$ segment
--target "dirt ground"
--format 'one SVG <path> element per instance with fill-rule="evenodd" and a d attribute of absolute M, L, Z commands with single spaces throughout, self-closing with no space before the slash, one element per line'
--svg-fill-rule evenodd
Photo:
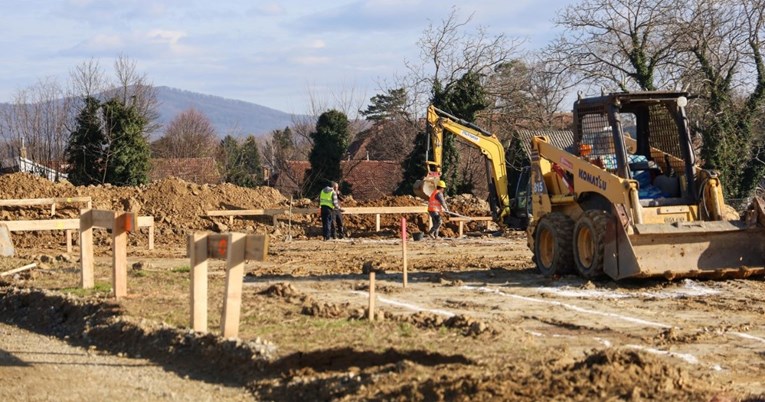
<path fill-rule="evenodd" d="M 318 230 L 316 222 L 306 221 L 289 242 L 285 223 L 276 228 L 255 220 L 242 220 L 234 226 L 273 235 L 267 262 L 247 262 L 239 341 L 218 338 L 225 273 L 224 261 L 210 263 L 209 335 L 189 331 L 189 263 L 181 238 L 186 228 L 160 227 L 157 250 L 145 250 L 144 234 L 133 234 L 129 251 L 128 297 L 116 303 L 110 297 L 111 267 L 105 241 L 97 247 L 95 290 L 80 290 L 78 256 L 62 254 L 63 235 L 18 235 L 18 256 L 0 259 L 0 272 L 37 261 L 39 268 L 0 279 L 0 322 L 56 338 L 81 350 L 117 354 L 121 365 L 159 367 L 175 379 L 166 379 L 168 392 L 184 381 L 204 399 L 226 394 L 236 399 L 238 386 L 256 400 L 614 400 L 745 401 L 765 400 L 765 283 L 764 279 L 694 280 L 587 281 L 577 277 L 544 278 L 535 271 L 523 232 L 506 232 L 499 237 L 473 229 L 468 238 L 418 241 L 408 243 L 409 277 L 406 289 L 402 284 L 401 242 L 395 238 L 393 217 L 382 234 L 370 234 L 365 221 L 350 222 L 352 238 L 325 242 L 305 237 Z M 23 335 L 32 345 L 0 348 L 0 378 L 14 378 L 14 388 L 35 387 L 43 397 L 69 383 L 84 387 L 80 372 L 62 369 L 69 365 L 52 354 L 42 363 L 27 358 L 49 340 Z M 377 271 L 377 319 L 371 323 L 366 317 L 369 269 Z M 32 373 L 43 366 L 56 369 L 55 381 L 39 381 Z M 143 399 L 158 399 L 164 394 L 147 392 Z M 0 397 L 8 399 L 7 387 L 0 387 Z M 27 366 L 3 362 L 25 360 Z M 0 328 L 4 335 L 18 330 Z M 184 394 L 168 394 L 181 400 Z M 152 390 L 165 380 L 157 379 Z"/>

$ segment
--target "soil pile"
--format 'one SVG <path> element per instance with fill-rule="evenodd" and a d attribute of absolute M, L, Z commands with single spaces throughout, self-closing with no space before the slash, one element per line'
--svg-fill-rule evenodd
<path fill-rule="evenodd" d="M 207 210 L 222 210 L 276 208 L 288 208 L 289 200 L 272 187 L 245 188 L 230 184 L 211 185 L 190 183 L 178 178 L 169 178 L 153 182 L 145 186 L 121 187 L 109 185 L 75 186 L 65 181 L 55 183 L 34 175 L 23 173 L 0 175 L 0 199 L 90 197 L 93 201 L 93 208 L 133 212 L 143 216 L 154 216 L 158 244 L 176 246 L 184 244 L 186 234 L 199 230 L 224 231 L 268 232 L 278 237 L 285 233 L 286 223 L 282 218 L 280 227 L 274 228 L 270 217 L 236 217 L 232 225 L 226 216 L 213 218 L 205 216 Z M 360 203 L 349 196 L 343 199 L 342 205 L 346 207 L 425 206 L 425 201 L 413 196 L 390 196 L 368 202 Z M 449 198 L 451 210 L 466 216 L 488 216 L 488 203 L 471 195 L 461 195 Z M 0 220 L 50 219 L 50 206 L 32 206 L 28 207 L 7 207 L 0 209 Z M 292 219 L 291 233 L 295 238 L 320 235 L 320 220 L 315 216 L 294 215 Z M 348 232 L 358 235 L 374 234 L 375 215 L 346 215 L 345 222 Z M 56 248 L 61 241 L 59 234 L 38 232 L 13 235 L 22 247 L 47 244 Z M 427 230 L 427 214 L 407 214 L 407 229 L 410 233 Z M 54 218 L 75 218 L 85 204 L 58 204 Z M 387 236 L 397 231 L 402 216 L 384 213 L 381 217 L 381 227 L 390 229 L 379 234 Z M 441 235 L 454 236 L 457 224 L 445 223 L 442 227 Z M 294 207 L 313 208 L 317 204 L 308 199 L 300 199 L 293 202 Z M 131 245 L 137 245 L 141 240 L 131 236 Z M 97 239 L 97 244 L 106 243 Z"/>
<path fill-rule="evenodd" d="M 211 185 L 190 183 L 178 178 L 169 178 L 153 182 L 145 186 L 127 187 L 119 187 L 110 185 L 86 186 L 75 186 L 67 182 L 54 183 L 40 177 L 23 173 L 0 176 L 0 199 L 73 197 L 88 196 L 93 199 L 93 208 L 134 212 L 140 215 L 154 216 L 159 235 L 156 239 L 158 243 L 183 243 L 186 232 L 216 228 L 214 222 L 205 216 L 205 211 L 221 209 L 252 209 L 285 206 L 288 202 L 276 189 L 269 187 L 243 188 L 231 184 Z M 0 212 L 0 220 L 18 219 L 41 219 L 50 218 L 49 206 L 5 208 Z M 63 204 L 57 206 L 56 218 L 74 217 L 78 215 L 78 209 L 85 206 L 80 204 Z"/>

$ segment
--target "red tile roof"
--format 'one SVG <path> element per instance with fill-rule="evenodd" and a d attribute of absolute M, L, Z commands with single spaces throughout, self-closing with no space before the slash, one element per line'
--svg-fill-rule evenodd
<path fill-rule="evenodd" d="M 368 160 L 348 160 L 340 162 L 343 172 L 343 180 L 348 182 L 352 188 L 351 194 L 355 200 L 366 201 L 381 198 L 392 194 L 402 179 L 402 170 L 400 164 L 394 161 Z M 295 194 L 302 184 L 305 176 L 305 172 L 310 169 L 309 161 L 289 161 L 290 171 L 286 174 L 278 175 L 274 181 L 274 187 L 286 194 Z"/>

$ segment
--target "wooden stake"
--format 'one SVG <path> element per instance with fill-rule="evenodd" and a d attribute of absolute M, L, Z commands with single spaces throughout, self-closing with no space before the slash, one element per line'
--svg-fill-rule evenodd
<path fill-rule="evenodd" d="M 93 228 L 92 209 L 87 209 L 85 210 L 81 210 L 80 221 L 80 253 L 81 275 L 81 287 L 84 289 L 89 289 L 94 287 L 94 270 L 93 235 Z"/>
<path fill-rule="evenodd" d="M 368 317 L 370 322 L 373 322 L 375 319 L 375 302 L 376 298 L 375 293 L 375 277 L 376 275 L 374 271 L 370 271 L 369 276 L 369 304 L 368 308 L 369 312 L 369 316 Z"/>
<path fill-rule="evenodd" d="M 375 214 L 375 231 L 378 232 L 380 231 L 380 214 Z"/>
<path fill-rule="evenodd" d="M 288 216 L 288 230 L 287 241 L 291 241 L 292 240 L 291 229 L 292 216 L 293 200 L 293 196 L 290 196 L 290 202 Z"/>
<path fill-rule="evenodd" d="M 403 287 L 406 289 L 408 281 L 408 274 L 407 269 L 408 271 L 407 250 L 407 240 L 406 219 L 402 216 L 401 223 L 401 230 L 402 246 L 403 268 Z"/>
<path fill-rule="evenodd" d="M 208 285 L 208 250 L 207 235 L 204 233 L 195 233 L 188 236 L 188 254 L 190 259 L 191 269 L 190 301 L 191 305 L 191 326 L 193 330 L 203 332 L 207 331 L 208 313 L 207 305 Z"/>
<path fill-rule="evenodd" d="M 66 250 L 68 254 L 72 253 L 73 249 L 72 244 L 72 231 L 73 230 L 69 229 L 65 231 L 66 243 Z"/>
<path fill-rule="evenodd" d="M 113 289 L 114 297 L 117 299 L 127 296 L 127 257 L 128 213 L 115 214 L 112 226 L 113 280 Z"/>
<path fill-rule="evenodd" d="M 36 267 L 37 265 L 36 263 L 33 263 L 17 268 L 4 272 L 0 273 L 0 277 L 11 275 L 20 272 Z"/>
<path fill-rule="evenodd" d="M 240 233 L 230 233 L 229 238 L 227 262 L 226 289 L 226 298 L 224 299 L 223 312 L 221 321 L 223 337 L 228 338 L 236 338 L 238 334 L 244 273 L 246 241 L 246 234 Z"/>

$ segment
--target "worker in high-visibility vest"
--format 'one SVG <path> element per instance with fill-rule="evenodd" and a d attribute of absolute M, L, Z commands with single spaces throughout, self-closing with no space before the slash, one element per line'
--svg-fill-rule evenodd
<path fill-rule="evenodd" d="M 447 206 L 444 194 L 446 184 L 442 179 L 437 183 L 437 187 L 430 196 L 428 204 L 428 212 L 431 218 L 433 224 L 432 228 L 428 231 L 428 234 L 431 238 L 438 239 L 438 232 L 441 225 L 441 212 L 449 212 L 448 206 Z"/>
<path fill-rule="evenodd" d="M 321 192 L 319 197 L 320 202 L 323 236 L 324 240 L 330 240 L 332 237 L 332 226 L 335 222 L 336 212 L 341 212 L 338 195 L 337 196 L 338 184 L 335 182 L 331 182 L 330 186 L 326 186 Z M 342 218 L 340 218 L 338 230 L 342 236 Z"/>

